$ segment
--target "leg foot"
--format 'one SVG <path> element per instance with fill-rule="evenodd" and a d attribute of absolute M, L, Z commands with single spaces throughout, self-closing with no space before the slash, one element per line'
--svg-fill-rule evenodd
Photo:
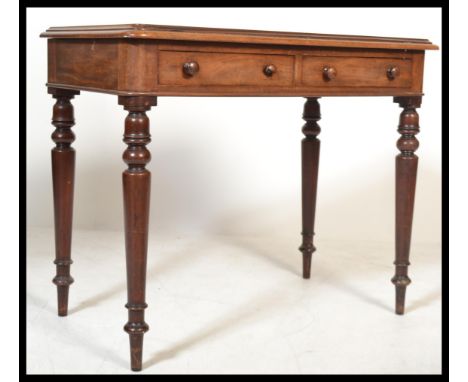
<path fill-rule="evenodd" d="M 67 316 L 68 312 L 68 304 L 69 286 L 59 286 L 57 287 L 58 301 L 58 315 L 61 316 Z"/>
<path fill-rule="evenodd" d="M 130 340 L 131 358 L 131 370 L 134 371 L 141 371 L 142 369 L 142 356 L 143 338 L 143 334 L 130 334 L 129 336 Z"/>
<path fill-rule="evenodd" d="M 132 371 L 141 371 L 142 367 L 142 359 L 143 339 L 144 333 L 149 329 L 148 325 L 144 324 L 139 328 L 135 328 L 128 324 L 125 327 L 125 331 L 129 333 L 130 346 L 131 368 Z"/>
<path fill-rule="evenodd" d="M 310 278 L 311 264 L 312 257 L 312 253 L 304 252 L 303 255 L 303 277 L 304 279 L 308 279 Z"/>
<path fill-rule="evenodd" d="M 403 315 L 404 314 L 405 306 L 405 301 L 406 287 L 410 284 L 411 280 L 407 277 L 401 276 L 403 277 L 396 276 L 392 278 L 392 281 L 395 285 L 396 294 L 395 307 L 395 313 L 399 315 Z"/>

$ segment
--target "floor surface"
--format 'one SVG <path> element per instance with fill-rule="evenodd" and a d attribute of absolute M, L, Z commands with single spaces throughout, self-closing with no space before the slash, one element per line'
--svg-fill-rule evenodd
<path fill-rule="evenodd" d="M 406 315 L 398 316 L 393 313 L 394 289 L 390 281 L 393 274 L 393 247 L 391 243 L 317 241 L 318 251 L 314 254 L 311 280 L 300 278 L 301 262 L 298 236 L 227 236 L 194 233 L 181 237 L 152 234 L 149 245 L 146 318 L 151 330 L 145 335 L 142 373 L 156 374 L 169 373 L 266 373 L 271 374 L 294 373 L 328 374 L 359 373 L 441 373 L 441 307 L 440 246 L 413 243 L 410 272 L 413 283 L 408 287 Z M 53 234 L 51 230 L 29 228 L 28 234 L 27 277 L 27 373 L 130 374 L 128 336 L 123 330 L 127 315 L 124 305 L 126 300 L 125 265 L 123 233 L 74 231 L 72 275 L 76 281 L 71 287 L 68 318 L 56 316 L 56 288 L 51 282 L 55 272 L 53 264 Z"/>

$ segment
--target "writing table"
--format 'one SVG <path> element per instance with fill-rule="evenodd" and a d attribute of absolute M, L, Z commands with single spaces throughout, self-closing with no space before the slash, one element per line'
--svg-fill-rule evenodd
<path fill-rule="evenodd" d="M 141 370 L 143 336 L 149 326 L 144 322 L 146 265 L 150 193 L 150 173 L 145 167 L 152 157 L 146 146 L 150 141 L 149 120 L 145 112 L 157 105 L 157 96 L 290 96 L 305 97 L 302 149 L 302 237 L 303 277 L 309 279 L 312 253 L 316 250 L 313 241 L 320 142 L 318 138 L 320 114 L 319 98 L 325 96 L 390 96 L 403 109 L 399 119 L 396 164 L 396 227 L 395 276 L 391 279 L 396 288 L 396 314 L 404 314 L 405 290 L 410 281 L 408 274 L 410 243 L 418 158 L 415 153 L 418 147 L 419 119 L 416 109 L 421 106 L 424 57 L 425 51 L 439 48 L 425 39 L 336 35 L 130 24 L 93 26 L 53 27 L 40 35 L 48 39 L 48 91 L 56 100 L 53 110 L 52 124 L 56 127 L 51 139 L 57 144 L 52 150 L 52 167 L 55 220 L 56 267 L 57 273 L 53 281 L 58 288 L 58 315 L 67 316 L 69 286 L 73 281 L 70 272 L 75 150 L 70 146 L 76 137 L 71 129 L 75 123 L 71 99 L 83 90 L 117 95 L 119 104 L 127 111 L 123 140 L 127 146 L 122 157 L 127 166 L 123 174 L 123 187 L 128 299 L 128 321 L 124 328 L 130 336 L 131 370 Z"/>

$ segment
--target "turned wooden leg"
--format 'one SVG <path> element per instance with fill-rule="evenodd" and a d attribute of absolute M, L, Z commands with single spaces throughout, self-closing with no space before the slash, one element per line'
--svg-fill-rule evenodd
<path fill-rule="evenodd" d="M 149 120 L 146 113 L 151 107 L 156 105 L 156 97 L 135 96 L 131 97 L 121 96 L 118 101 L 129 113 L 125 120 L 125 131 L 123 140 L 128 146 L 123 155 L 123 160 L 129 166 L 123 173 L 123 184 L 126 254 L 128 303 L 125 305 L 128 310 L 128 321 L 123 329 L 129 334 L 130 340 L 131 370 L 136 371 L 142 370 L 142 350 L 144 333 L 150 329 L 144 320 L 144 310 L 147 306 L 145 299 L 146 267 L 150 197 L 150 186 L 151 178 L 150 173 L 145 167 L 152 157 L 145 146 L 151 141 L 149 130 Z"/>
<path fill-rule="evenodd" d="M 313 244 L 314 229 L 316 202 L 318 172 L 320 148 L 320 141 L 317 137 L 321 130 L 318 122 L 320 119 L 320 106 L 317 98 L 308 98 L 304 106 L 303 118 L 306 122 L 302 129 L 302 131 L 305 137 L 302 141 L 302 244 L 299 249 L 302 253 L 303 257 L 303 278 L 310 278 L 310 274 L 312 253 L 316 250 Z"/>
<path fill-rule="evenodd" d="M 70 146 L 76 138 L 71 128 L 75 123 L 73 106 L 70 100 L 80 92 L 56 88 L 48 88 L 48 93 L 52 95 L 56 100 L 53 110 L 52 123 L 56 128 L 51 137 L 56 145 L 51 151 L 53 187 L 55 232 L 55 248 L 56 254 L 55 258 L 56 272 L 53 282 L 57 287 L 58 301 L 58 316 L 66 316 L 68 311 L 68 303 L 69 287 L 74 281 L 70 274 L 71 256 L 71 248 L 72 226 L 74 181 L 75 157 L 75 150 Z"/>
<path fill-rule="evenodd" d="M 405 306 L 405 297 L 406 287 L 412 282 L 408 276 L 409 257 L 413 214 L 418 158 L 414 153 L 420 144 L 415 136 L 419 131 L 419 118 L 416 108 L 420 107 L 421 103 L 421 97 L 395 97 L 394 102 L 398 103 L 404 109 L 401 113 L 398 131 L 401 135 L 397 142 L 397 147 L 401 153 L 396 156 L 396 234 L 395 238 L 396 242 L 395 253 L 395 276 L 391 279 L 396 288 L 396 314 L 403 314 Z"/>

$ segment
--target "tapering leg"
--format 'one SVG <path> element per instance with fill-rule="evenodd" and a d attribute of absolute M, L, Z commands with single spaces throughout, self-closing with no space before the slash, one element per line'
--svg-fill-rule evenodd
<path fill-rule="evenodd" d="M 310 278 L 311 260 L 312 254 L 316 249 L 313 244 L 314 229 L 316 202 L 318 170 L 319 165 L 320 141 L 317 137 L 321 130 L 318 122 L 320 119 L 320 106 L 317 98 L 308 98 L 304 106 L 303 118 L 306 122 L 302 129 L 302 131 L 305 137 L 302 141 L 302 239 L 302 244 L 299 248 L 303 255 L 303 278 Z"/>
<path fill-rule="evenodd" d="M 53 95 L 56 100 L 53 110 L 52 123 L 56 128 L 51 137 L 56 145 L 51 151 L 53 187 L 55 232 L 55 246 L 56 254 L 55 258 L 56 272 L 53 282 L 57 287 L 58 303 L 58 316 L 66 316 L 68 311 L 68 303 L 69 287 L 74 281 L 70 274 L 71 256 L 71 248 L 72 226 L 74 181 L 75 159 L 75 150 L 70 146 L 76 138 L 71 128 L 75 123 L 73 106 L 70 100 L 80 92 L 56 88 L 48 88 L 48 93 Z"/>
<path fill-rule="evenodd" d="M 398 131 L 401 135 L 397 142 L 397 147 L 401 153 L 396 156 L 396 234 L 395 238 L 396 242 L 395 253 L 395 276 L 391 279 L 396 288 L 396 314 L 403 314 L 405 306 L 405 297 L 406 287 L 410 284 L 411 280 L 408 276 L 409 256 L 411 239 L 414 201 L 416 182 L 418 159 L 414 152 L 418 149 L 419 143 L 415 135 L 419 133 L 419 118 L 416 108 L 420 107 L 421 103 L 421 97 L 395 97 L 394 102 L 398 103 L 404 109 L 401 113 Z"/>
<path fill-rule="evenodd" d="M 123 328 L 130 336 L 131 369 L 136 372 L 142 369 L 142 357 L 143 335 L 149 328 L 144 319 L 144 310 L 147 306 L 145 299 L 146 269 L 150 194 L 150 186 L 151 178 L 150 173 L 145 167 L 152 157 L 145 146 L 150 142 L 149 121 L 145 111 L 156 105 L 156 97 L 126 97 L 120 96 L 119 103 L 129 112 L 125 122 L 124 141 L 128 146 L 123 155 L 123 160 L 129 166 L 123 173 L 123 186 L 126 252 L 128 303 L 125 305 L 128 310 L 128 322 Z"/>

